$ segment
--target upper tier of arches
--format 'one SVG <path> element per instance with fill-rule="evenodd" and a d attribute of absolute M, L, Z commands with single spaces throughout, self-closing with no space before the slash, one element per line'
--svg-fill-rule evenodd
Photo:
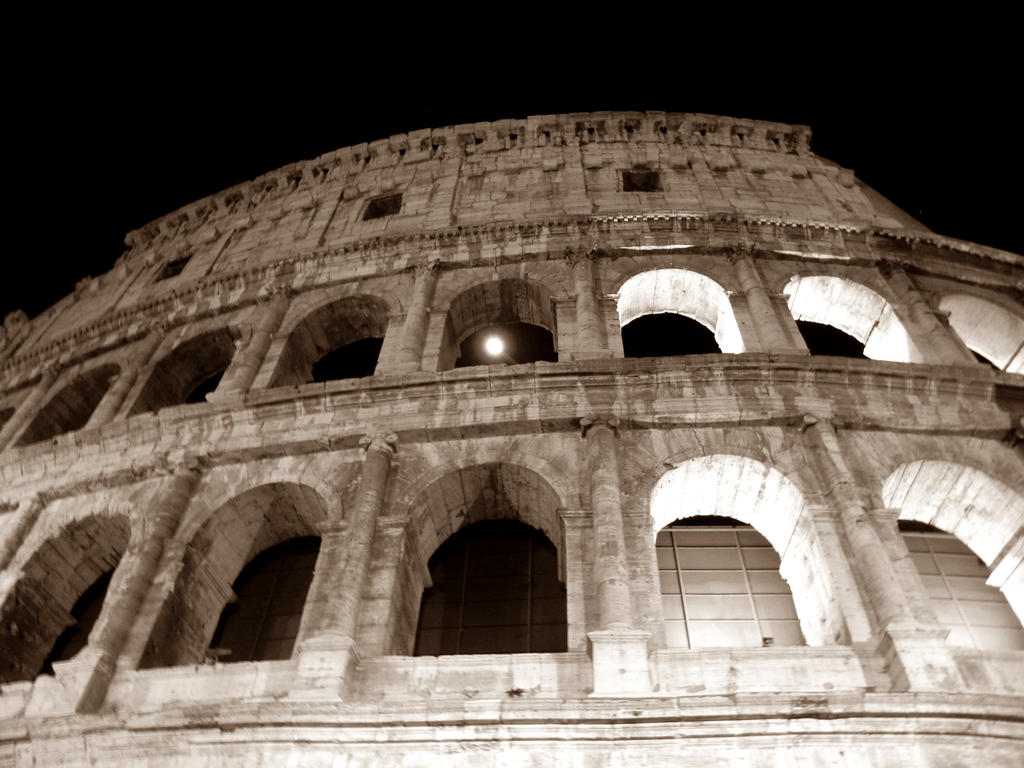
<path fill-rule="evenodd" d="M 27 445 L 81 428 L 172 406 L 240 396 L 251 390 L 411 371 L 445 371 L 457 366 L 555 362 L 603 357 L 676 355 L 712 352 L 853 355 L 895 362 L 961 366 L 978 365 L 975 353 L 1006 372 L 1018 372 L 1023 361 L 1024 315 L 998 292 L 962 294 L 950 283 L 939 292 L 906 274 L 862 268 L 820 267 L 776 261 L 757 264 L 743 256 L 686 254 L 623 262 L 595 257 L 583 273 L 573 261 L 510 265 L 499 270 L 433 268 L 405 273 L 395 285 L 383 280 L 296 295 L 277 293 L 273 299 L 169 331 L 160 325 L 134 344 L 8 393 L 0 402 L 0 412 L 8 414 L 0 428 L 0 446 Z M 504 345 L 498 353 L 487 352 L 485 345 L 494 336 Z M 840 345 L 821 336 L 822 328 L 850 343 Z"/>

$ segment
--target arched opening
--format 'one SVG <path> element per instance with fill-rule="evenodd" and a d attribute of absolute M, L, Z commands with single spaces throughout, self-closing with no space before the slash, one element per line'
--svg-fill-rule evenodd
<path fill-rule="evenodd" d="M 985 581 L 991 586 L 1000 590 L 1021 623 L 1024 619 L 1024 497 L 1008 485 L 974 468 L 946 461 L 918 460 L 901 465 L 885 481 L 881 493 L 886 507 L 897 510 L 899 520 L 934 527 L 943 535 L 953 536 L 943 544 L 937 539 L 926 539 L 924 543 L 948 547 L 958 558 L 948 558 L 952 561 L 966 563 L 965 568 L 974 569 L 963 576 L 981 577 L 977 564 L 971 564 L 970 557 L 980 558 L 986 569 Z M 954 548 L 964 546 L 972 553 L 954 552 Z"/>
<path fill-rule="evenodd" d="M 290 657 L 297 637 L 304 604 L 313 575 L 321 540 L 316 537 L 301 537 L 286 541 L 261 552 L 246 565 L 231 587 L 237 598 L 224 607 L 211 643 L 211 651 L 220 660 L 230 662 L 286 659 Z"/>
<path fill-rule="evenodd" d="M 131 409 L 130 414 L 142 413 L 180 404 L 204 402 L 207 394 L 215 390 L 220 378 L 229 366 L 235 351 L 235 339 L 230 329 L 223 328 L 199 335 L 181 344 L 158 362 Z"/>
<path fill-rule="evenodd" d="M 452 300 L 447 314 L 437 370 L 448 370 L 455 367 L 486 364 L 518 364 L 557 359 L 554 310 L 551 297 L 546 288 L 533 282 L 514 278 L 479 284 L 462 292 Z M 489 351 L 484 347 L 491 337 L 501 339 L 502 349 Z"/>
<path fill-rule="evenodd" d="M 984 650 L 1024 650 L 1024 629 L 1001 591 L 985 582 L 991 576 L 988 567 L 972 550 L 954 536 L 928 524 L 911 521 L 899 521 L 900 531 L 939 623 L 949 630 L 947 643 Z"/>
<path fill-rule="evenodd" d="M 20 575 L 0 610 L 0 682 L 30 680 L 43 671 L 49 671 L 52 662 L 69 659 L 85 645 L 93 623 L 99 614 L 109 577 L 127 548 L 130 532 L 126 517 L 92 515 L 67 525 L 56 535 L 42 543 L 20 569 Z"/>
<path fill-rule="evenodd" d="M 43 664 L 40 674 L 53 674 L 53 663 L 71 659 L 87 644 L 89 635 L 99 616 L 113 573 L 112 569 L 103 575 L 87 589 L 72 608 L 71 615 L 74 621 L 58 637 Z"/>
<path fill-rule="evenodd" d="M 866 286 L 844 278 L 829 276 L 798 276 L 791 279 L 785 288 L 789 307 L 802 332 L 812 354 L 834 354 L 832 345 L 838 342 L 840 350 L 845 346 L 840 337 L 819 339 L 813 333 L 809 339 L 805 331 L 809 326 L 801 325 L 801 321 L 830 326 L 853 338 L 863 346 L 862 354 L 867 358 L 900 362 L 923 362 L 923 358 L 897 317 L 891 305 L 880 295 Z"/>
<path fill-rule="evenodd" d="M 854 337 L 836 327 L 806 320 L 797 320 L 796 324 L 811 355 L 823 355 L 867 359 L 864 351 L 865 345 Z"/>
<path fill-rule="evenodd" d="M 369 295 L 355 295 L 334 301 L 310 312 L 289 333 L 270 383 L 272 387 L 369 376 L 373 375 L 388 324 L 388 308 L 383 300 Z"/>
<path fill-rule="evenodd" d="M 695 517 L 677 521 L 657 533 L 656 546 L 663 617 L 668 647 L 687 648 L 784 646 L 803 645 L 804 641 L 789 586 L 779 573 L 779 555 L 765 538 L 750 526 L 728 517 Z"/>
<path fill-rule="evenodd" d="M 657 356 L 714 352 L 742 353 L 745 349 L 727 294 L 722 286 L 702 274 L 682 269 L 656 269 L 634 275 L 619 288 L 618 311 L 623 337 L 624 354 L 628 357 Z M 697 329 L 702 326 L 708 333 Z"/>
<path fill-rule="evenodd" d="M 712 331 L 691 318 L 673 313 L 657 313 L 637 318 L 621 328 L 624 357 L 654 357 L 714 353 L 722 352 Z"/>
<path fill-rule="evenodd" d="M 485 520 L 465 527 L 448 539 L 430 559 L 429 566 L 433 586 L 423 592 L 414 655 L 432 655 L 496 653 L 561 652 L 566 651 L 566 592 L 558 577 L 557 550 L 541 531 L 514 520 Z"/>
<path fill-rule="evenodd" d="M 527 323 L 516 322 L 502 325 L 493 325 L 482 328 L 472 333 L 461 342 L 459 349 L 459 356 L 455 362 L 455 368 L 479 365 L 506 364 L 517 364 L 540 361 L 556 362 L 557 358 L 551 332 L 540 326 Z"/>
<path fill-rule="evenodd" d="M 73 381 L 63 388 L 42 408 L 19 438 L 17 445 L 25 445 L 49 439 L 61 434 L 80 429 L 84 427 L 120 369 L 117 365 L 109 364 L 96 368 L 76 377 Z"/>
<path fill-rule="evenodd" d="M 173 590 L 160 610 L 141 662 L 142 668 L 148 668 L 200 663 L 206 658 L 225 606 L 241 599 L 231 585 L 245 586 L 255 581 L 257 586 L 280 575 L 280 570 L 261 576 L 248 574 L 244 583 L 239 577 L 245 565 L 256 561 L 259 554 L 289 540 L 317 536 L 321 524 L 327 517 L 326 506 L 321 496 L 310 487 L 293 483 L 272 483 L 251 489 L 231 499 L 212 512 L 190 538 Z M 278 653 L 286 637 L 268 637 L 266 648 Z M 274 646 L 273 640 L 283 641 Z"/>
<path fill-rule="evenodd" d="M 984 362 L 1000 370 L 1012 373 L 1024 373 L 1024 318 L 1012 313 L 997 303 L 966 294 L 956 294 L 943 297 L 939 304 L 939 310 L 948 313 L 949 324 L 971 351 Z"/>
<path fill-rule="evenodd" d="M 539 474 L 522 465 L 502 462 L 481 464 L 451 471 L 426 486 L 415 498 L 409 529 L 410 553 L 429 569 L 432 587 L 419 567 L 401 568 L 397 593 L 423 595 L 423 599 L 412 605 L 398 605 L 392 621 L 396 629 L 395 652 L 428 655 L 451 653 L 513 653 L 531 651 L 563 651 L 568 647 L 566 592 L 559 554 L 564 544 L 557 511 L 562 505 L 556 492 Z M 457 603 L 463 612 L 468 599 L 472 620 L 460 622 L 453 612 Z M 500 643 L 487 646 L 487 636 L 500 631 L 493 628 L 502 626 Z M 488 601 L 496 613 L 487 617 Z"/>
<path fill-rule="evenodd" d="M 709 625 L 698 625 L 697 642 L 724 641 L 760 646 L 766 644 L 764 637 L 779 645 L 802 643 L 825 645 L 848 640 L 848 630 L 832 585 L 826 550 L 804 518 L 805 498 L 784 474 L 755 460 L 735 455 L 710 455 L 683 461 L 660 477 L 652 492 L 650 509 L 656 541 L 658 575 L 663 609 L 663 621 L 685 621 L 687 607 L 685 593 L 689 580 L 712 596 L 743 595 L 723 600 L 721 606 L 746 604 L 749 614 L 737 619 L 748 623 L 731 635 L 727 624 L 719 632 Z M 731 621 L 727 618 L 714 618 L 714 602 L 694 593 L 695 621 Z M 666 642 L 681 643 L 688 630 L 682 625 L 666 626 Z M 760 624 L 773 633 L 753 634 Z M 664 592 L 674 583 L 679 592 Z M 788 600 L 795 606 L 795 615 L 789 612 Z M 743 586 L 744 592 L 725 592 Z"/>

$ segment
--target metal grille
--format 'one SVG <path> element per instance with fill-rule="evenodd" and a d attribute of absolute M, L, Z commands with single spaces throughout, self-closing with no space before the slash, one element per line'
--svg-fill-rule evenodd
<path fill-rule="evenodd" d="M 668 646 L 682 648 L 787 646 L 804 644 L 790 590 L 778 572 L 779 556 L 765 538 L 748 525 L 693 526 L 689 525 L 669 525 L 658 534 L 656 542 L 663 616 Z"/>
<path fill-rule="evenodd" d="M 950 644 L 988 650 L 1024 650 L 1024 629 L 1001 592 L 985 582 L 989 575 L 987 567 L 970 549 L 951 534 L 936 530 L 932 532 L 903 531 L 902 535 L 923 583 L 939 622 L 951 631 L 947 639 Z"/>
<path fill-rule="evenodd" d="M 313 537 L 303 537 L 288 541 L 260 553 L 240 574 L 233 587 L 238 599 L 225 608 L 211 644 L 227 662 L 286 659 L 290 657 L 298 631 L 302 612 L 319 551 L 320 539 Z"/>
<path fill-rule="evenodd" d="M 474 524 L 453 535 L 431 559 L 430 568 L 434 586 L 423 594 L 414 655 L 546 652 L 563 652 L 567 649 L 566 620 L 566 592 L 557 575 L 557 551 L 543 533 L 523 524 L 506 520 L 493 520 Z"/>

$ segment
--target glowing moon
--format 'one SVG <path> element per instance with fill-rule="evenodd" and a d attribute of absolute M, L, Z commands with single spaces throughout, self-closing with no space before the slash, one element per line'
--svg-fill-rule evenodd
<path fill-rule="evenodd" d="M 502 339 L 496 336 L 489 336 L 485 342 L 485 349 L 487 353 L 493 356 L 500 355 L 504 350 L 504 343 Z"/>

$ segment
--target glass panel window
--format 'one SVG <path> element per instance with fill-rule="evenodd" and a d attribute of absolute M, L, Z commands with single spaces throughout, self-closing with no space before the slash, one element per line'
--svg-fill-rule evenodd
<path fill-rule="evenodd" d="M 424 592 L 414 655 L 550 652 L 564 652 L 567 646 L 566 595 L 564 586 L 557 579 L 557 551 L 544 534 L 524 524 L 509 520 L 489 520 L 470 525 L 453 535 L 431 558 L 430 567 L 433 587 Z M 671 562 L 665 572 L 667 589 L 671 589 L 676 573 Z"/>
<path fill-rule="evenodd" d="M 986 650 L 1024 650 L 1024 629 L 1000 590 L 985 583 L 989 573 L 983 561 L 953 535 L 922 524 L 900 522 L 902 536 L 914 562 L 939 623 L 950 630 L 946 643 Z"/>
<path fill-rule="evenodd" d="M 232 587 L 238 599 L 225 608 L 211 644 L 221 661 L 230 662 L 286 659 L 290 657 L 297 634 L 306 597 L 312 578 L 320 543 L 317 537 L 302 537 L 285 542 L 260 553 L 243 570 Z"/>
<path fill-rule="evenodd" d="M 704 525 L 702 517 L 700 525 L 677 523 L 663 529 L 655 540 L 666 639 L 670 647 L 694 648 L 717 647 L 749 647 L 804 644 L 790 590 L 778 571 L 779 557 L 768 541 L 752 528 L 723 517 L 722 524 Z"/>

